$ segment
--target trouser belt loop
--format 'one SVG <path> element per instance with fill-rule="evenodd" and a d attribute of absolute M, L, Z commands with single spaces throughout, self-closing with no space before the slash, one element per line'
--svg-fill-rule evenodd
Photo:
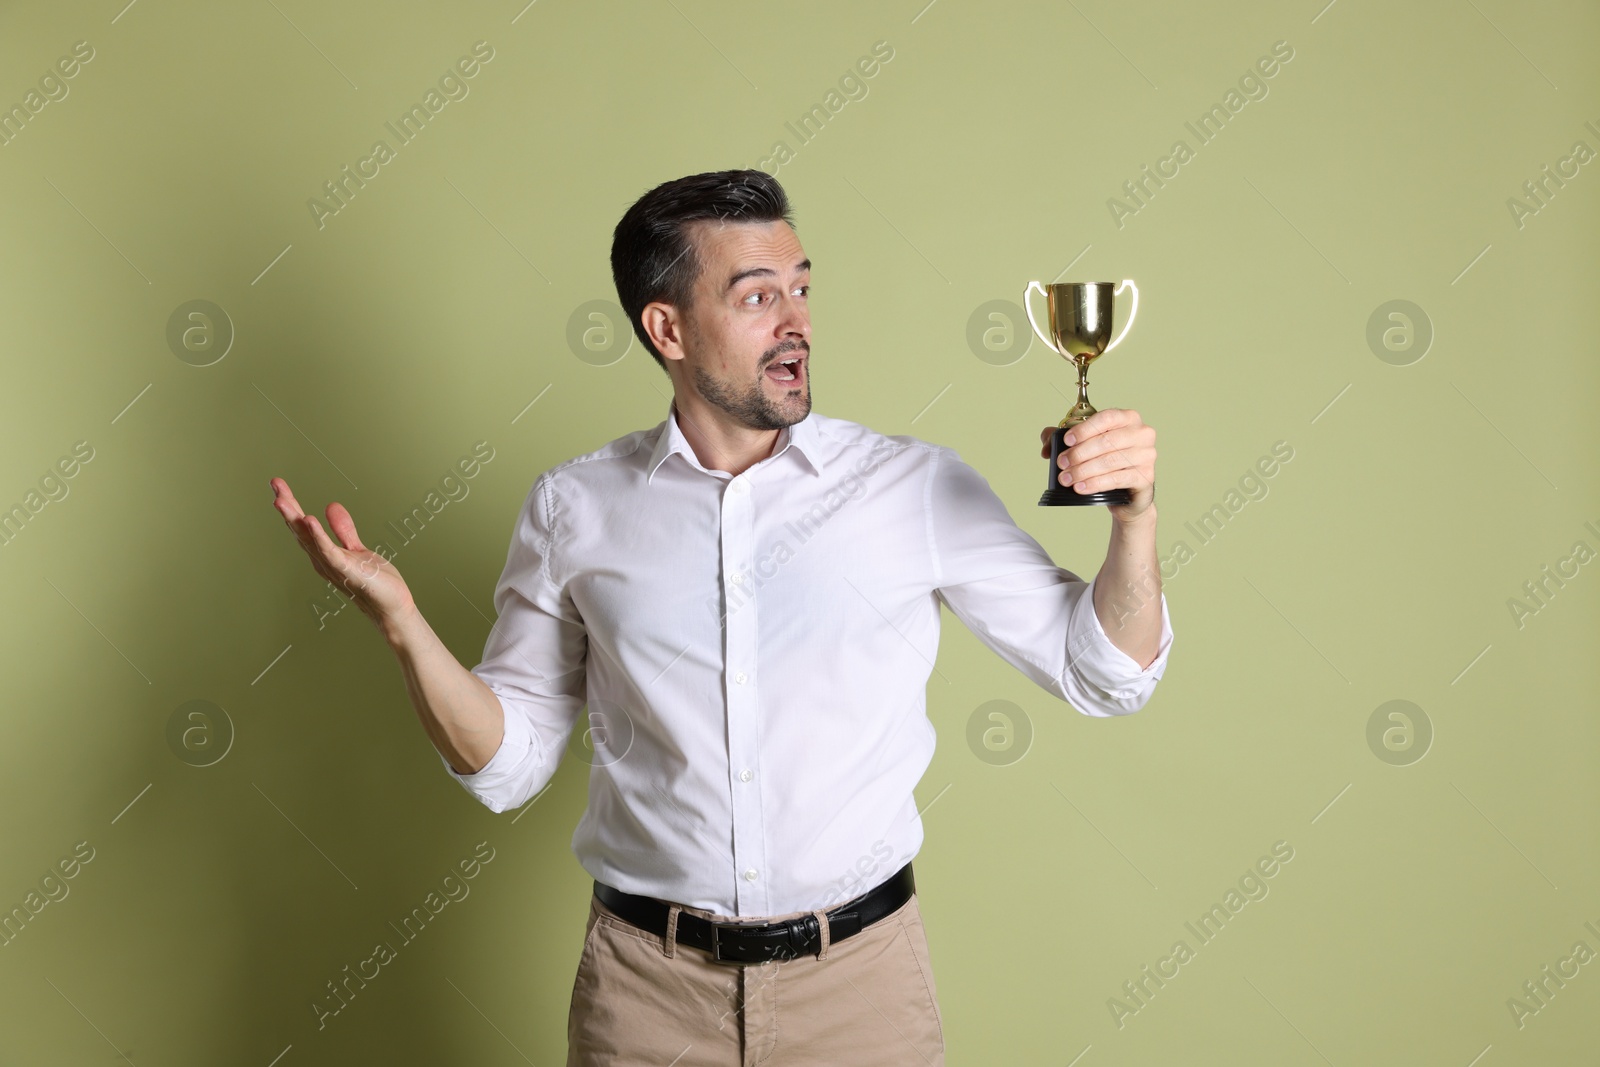
<path fill-rule="evenodd" d="M 680 905 L 673 904 L 669 907 L 666 930 L 664 940 L 664 953 L 667 958 L 675 958 L 676 938 L 678 919 L 681 909 Z"/>
<path fill-rule="evenodd" d="M 820 948 L 817 954 L 818 961 L 827 959 L 830 942 L 830 932 L 829 921 L 825 912 L 819 909 L 811 912 L 816 918 L 819 928 Z"/>

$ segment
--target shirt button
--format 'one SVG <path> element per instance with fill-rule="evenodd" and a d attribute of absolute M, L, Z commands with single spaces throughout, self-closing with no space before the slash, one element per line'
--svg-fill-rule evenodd
<path fill-rule="evenodd" d="M 741 781 L 747 783 L 751 781 L 753 777 L 753 773 L 748 769 L 745 769 L 740 772 L 739 777 Z"/>
<path fill-rule="evenodd" d="M 758 877 L 758 870 L 751 868 L 744 871 L 743 874 L 744 878 L 748 881 L 755 881 Z"/>
<path fill-rule="evenodd" d="M 741 671 L 735 674 L 734 679 L 737 684 L 743 684 L 747 681 L 747 676 L 745 672 Z"/>
<path fill-rule="evenodd" d="M 731 577 L 731 581 L 735 584 L 739 584 L 742 583 L 743 579 L 742 573 L 736 573 Z"/>

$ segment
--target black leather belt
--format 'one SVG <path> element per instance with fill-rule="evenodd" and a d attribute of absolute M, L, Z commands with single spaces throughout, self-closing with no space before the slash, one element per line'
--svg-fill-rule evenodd
<path fill-rule="evenodd" d="M 819 953 L 821 946 L 820 928 L 816 916 L 809 914 L 792 919 L 762 924 L 717 922 L 679 911 L 675 942 L 708 951 L 714 960 L 738 963 L 757 963 Z M 845 940 L 902 907 L 916 891 L 910 862 L 879 886 L 826 913 L 830 944 Z M 628 922 L 665 940 L 670 905 L 655 898 L 626 893 L 596 880 L 593 894 L 601 903 Z"/>

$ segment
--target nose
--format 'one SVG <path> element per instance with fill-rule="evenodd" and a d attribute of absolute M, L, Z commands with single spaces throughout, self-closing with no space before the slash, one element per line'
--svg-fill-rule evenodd
<path fill-rule="evenodd" d="M 775 327 L 777 339 L 784 340 L 793 339 L 809 344 L 810 327 L 809 310 L 804 299 L 796 297 L 792 294 L 786 293 L 781 299 L 780 314 Z"/>

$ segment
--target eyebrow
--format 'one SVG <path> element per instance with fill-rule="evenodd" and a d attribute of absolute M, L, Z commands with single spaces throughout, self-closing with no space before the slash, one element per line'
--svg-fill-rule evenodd
<path fill-rule="evenodd" d="M 776 272 L 770 268 L 753 268 L 737 272 L 730 279 L 725 288 L 725 292 L 732 289 L 740 282 L 750 277 L 765 276 L 775 276 Z M 808 272 L 811 267 L 811 262 L 808 258 L 795 265 L 796 273 Z"/>

